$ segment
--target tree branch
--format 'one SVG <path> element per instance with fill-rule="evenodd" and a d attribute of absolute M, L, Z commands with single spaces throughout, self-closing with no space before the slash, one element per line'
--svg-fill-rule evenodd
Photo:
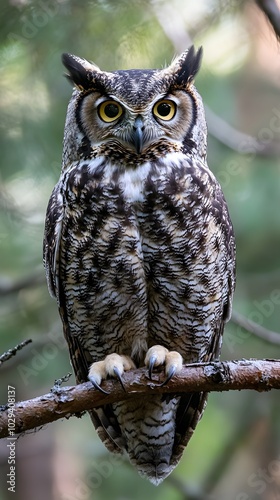
<path fill-rule="evenodd" d="M 29 288 L 43 284 L 46 280 L 45 275 L 43 271 L 43 267 L 34 272 L 33 274 L 29 274 L 15 281 L 8 278 L 0 275 L 0 296 L 2 296 L 18 292 L 23 289 Z"/>
<path fill-rule="evenodd" d="M 8 437 L 8 419 L 12 411 L 15 416 L 15 434 L 24 432 L 57 420 L 63 418 L 68 418 L 72 415 L 103 405 L 122 400 L 133 399 L 147 395 L 153 395 L 163 393 L 200 392 L 239 390 L 249 389 L 260 391 L 266 391 L 273 388 L 280 389 L 280 360 L 251 360 L 227 361 L 222 362 L 198 363 L 184 366 L 179 376 L 175 376 L 164 386 L 159 385 L 164 379 L 164 373 L 154 373 L 152 382 L 148 379 L 147 370 L 143 368 L 127 372 L 123 376 L 123 382 L 126 388 L 125 393 L 117 380 L 105 380 L 101 386 L 110 393 L 107 395 L 95 390 L 90 382 L 71 387 L 60 388 L 57 384 L 50 393 L 30 400 L 6 405 L 0 408 L 0 437 Z"/>
<path fill-rule="evenodd" d="M 280 333 L 269 330 L 265 328 L 246 317 L 235 311 L 232 311 L 231 321 L 235 324 L 243 328 L 249 332 L 262 339 L 266 341 L 275 345 L 280 345 Z"/>
<path fill-rule="evenodd" d="M 29 339 L 25 340 L 13 348 L 10 349 L 4 353 L 0 356 L 0 366 L 6 361 L 10 359 L 12 357 L 16 355 L 18 351 L 19 351 L 27 345 L 32 342 L 32 339 Z"/>
<path fill-rule="evenodd" d="M 255 154 L 261 156 L 279 156 L 280 148 L 276 141 L 265 144 L 254 137 L 242 132 L 235 128 L 214 112 L 206 105 L 204 104 L 208 129 L 209 133 L 220 142 L 231 149 L 236 151 L 241 154 Z"/>

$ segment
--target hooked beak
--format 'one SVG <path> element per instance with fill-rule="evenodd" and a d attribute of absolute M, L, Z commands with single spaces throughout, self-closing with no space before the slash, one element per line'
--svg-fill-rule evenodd
<path fill-rule="evenodd" d="M 144 125 L 142 117 L 138 115 L 134 123 L 132 135 L 132 143 L 134 144 L 137 154 L 139 154 L 142 152 L 143 144 L 143 135 Z"/>

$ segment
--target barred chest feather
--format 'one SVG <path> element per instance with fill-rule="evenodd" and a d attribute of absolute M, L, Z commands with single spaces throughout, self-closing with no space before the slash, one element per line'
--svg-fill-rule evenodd
<path fill-rule="evenodd" d="M 142 362 L 147 347 L 158 342 L 178 350 L 189 363 L 203 358 L 216 320 L 221 316 L 227 293 L 225 238 L 221 222 L 224 202 L 218 185 L 212 175 L 203 165 L 178 153 L 152 163 L 148 163 L 131 170 L 123 170 L 103 159 L 94 160 L 91 164 L 83 163 L 65 175 L 62 187 L 65 199 L 65 211 L 61 236 L 61 276 L 65 289 L 67 307 L 73 334 L 79 334 L 81 323 L 89 333 L 81 338 L 84 345 L 92 354 L 93 359 L 100 359 L 117 347 L 117 351 L 131 355 L 138 363 Z M 186 338 L 182 347 L 181 336 Z"/>

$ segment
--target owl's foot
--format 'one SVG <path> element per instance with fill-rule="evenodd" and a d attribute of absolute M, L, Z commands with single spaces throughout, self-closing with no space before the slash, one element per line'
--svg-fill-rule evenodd
<path fill-rule="evenodd" d="M 154 368 L 161 365 L 165 365 L 165 372 L 167 377 L 161 385 L 162 386 L 168 383 L 168 382 L 173 376 L 181 371 L 183 363 L 183 358 L 178 352 L 174 351 L 169 351 L 164 347 L 159 345 L 155 345 L 150 348 L 147 352 L 144 362 L 149 370 L 149 376 L 152 380 L 152 373 Z"/>
<path fill-rule="evenodd" d="M 103 389 L 102 389 L 100 385 L 102 381 L 108 377 L 116 377 L 120 382 L 124 390 L 125 390 L 122 379 L 122 375 L 125 371 L 136 368 L 132 360 L 127 356 L 113 353 L 106 356 L 104 360 L 93 363 L 90 368 L 88 377 L 91 382 L 95 388 L 99 390 L 105 394 L 110 394 Z"/>

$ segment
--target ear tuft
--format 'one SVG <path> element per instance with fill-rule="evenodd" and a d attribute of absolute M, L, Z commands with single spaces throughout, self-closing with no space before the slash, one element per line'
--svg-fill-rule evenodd
<path fill-rule="evenodd" d="M 91 74 L 93 70 L 97 70 L 100 69 L 90 63 L 84 59 L 78 57 L 67 53 L 63 53 L 62 56 L 62 62 L 69 72 L 69 74 L 64 75 L 72 82 L 81 90 L 88 90 L 91 85 Z"/>
<path fill-rule="evenodd" d="M 186 85 L 192 83 L 196 74 L 197 74 L 200 68 L 202 57 L 203 50 L 201 46 L 196 53 L 193 44 L 189 49 L 189 50 L 185 52 L 177 58 L 174 64 L 176 64 L 177 68 L 176 74 L 174 79 L 174 83 L 179 86 Z"/>

